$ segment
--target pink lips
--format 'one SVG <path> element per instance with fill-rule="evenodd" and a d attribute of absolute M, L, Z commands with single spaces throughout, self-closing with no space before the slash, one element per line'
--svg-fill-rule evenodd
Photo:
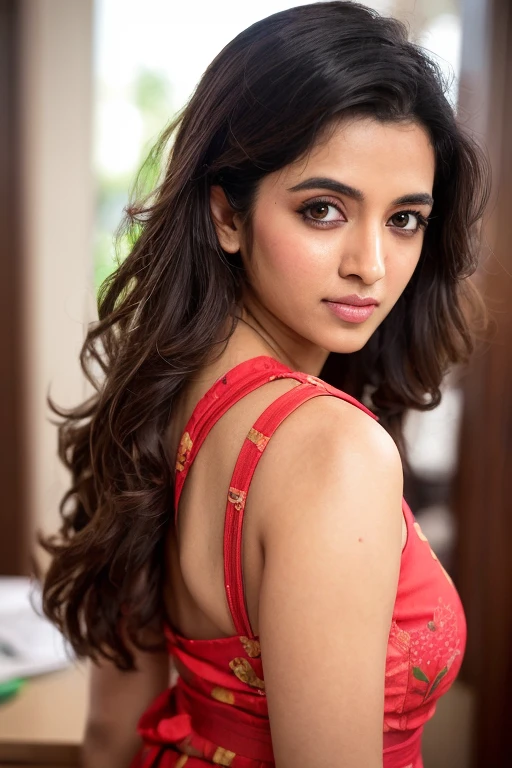
<path fill-rule="evenodd" d="M 365 298 L 353 294 L 342 297 L 333 301 L 326 300 L 326 303 L 334 314 L 343 320 L 353 323 L 359 323 L 363 322 L 369 318 L 379 303 L 371 297 Z"/>

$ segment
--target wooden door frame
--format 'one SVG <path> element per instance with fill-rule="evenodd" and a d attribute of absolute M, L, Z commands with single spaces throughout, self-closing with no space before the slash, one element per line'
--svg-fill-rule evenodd
<path fill-rule="evenodd" d="M 466 0 L 466 28 L 469 36 L 463 42 L 460 100 L 462 120 L 470 123 L 488 148 L 493 171 L 493 192 L 484 231 L 484 240 L 477 280 L 489 308 L 492 324 L 486 342 L 480 344 L 464 380 L 465 404 L 461 430 L 459 471 L 454 491 L 454 507 L 459 529 L 456 572 L 458 585 L 466 611 L 468 626 L 468 643 L 462 674 L 473 687 L 476 697 L 473 758 L 473 768 L 501 768 L 512 763 L 512 743 L 510 736 L 512 713 L 512 529 L 512 218 L 512 8 L 507 0 Z"/>
<path fill-rule="evenodd" d="M 26 458 L 24 404 L 25 400 L 23 366 L 24 315 L 22 305 L 23 259 L 21 229 L 20 150 L 19 71 L 19 31 L 20 17 L 18 0 L 0 0 L 0 269 L 0 485 L 1 493 L 0 516 L 0 575 L 17 575 L 26 573 L 28 569 L 27 537 L 28 533 L 27 486 L 24 470 Z"/>

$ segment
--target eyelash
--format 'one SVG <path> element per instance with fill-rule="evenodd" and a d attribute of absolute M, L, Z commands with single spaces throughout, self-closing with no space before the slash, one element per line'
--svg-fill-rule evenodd
<path fill-rule="evenodd" d="M 303 220 L 313 224 L 313 226 L 324 227 L 332 224 L 332 221 L 325 222 L 307 217 L 305 213 L 315 207 L 320 205 L 324 205 L 334 207 L 338 212 L 343 213 L 339 205 L 328 199 L 322 199 L 321 198 L 309 202 L 300 207 L 297 212 L 301 214 Z M 418 221 L 418 226 L 413 230 L 403 230 L 399 227 L 391 227 L 401 234 L 409 237 L 415 234 L 421 229 L 426 229 L 429 219 L 425 217 L 418 211 L 410 209 L 406 209 L 395 212 L 394 216 L 401 214 L 407 214 L 415 216 Z"/>

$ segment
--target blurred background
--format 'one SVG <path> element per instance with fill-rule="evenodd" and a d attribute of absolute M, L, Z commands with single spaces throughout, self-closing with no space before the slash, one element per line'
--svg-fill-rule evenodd
<path fill-rule="evenodd" d="M 58 523 L 58 504 L 68 480 L 56 457 L 56 432 L 50 421 L 45 399 L 49 393 L 61 405 L 74 405 L 88 394 L 77 358 L 88 324 L 96 317 L 96 290 L 117 262 L 113 239 L 137 171 L 160 131 L 187 100 L 208 63 L 229 40 L 254 21 L 285 8 L 305 3 L 263 0 L 256 4 L 223 0 L 182 3 L 167 0 L 0 0 L 0 431 L 0 486 L 4 500 L 0 509 L 0 576 L 29 574 L 31 546 L 36 529 L 54 531 Z M 511 0 L 367 0 L 367 5 L 405 21 L 412 39 L 428 49 L 444 71 L 450 98 L 462 124 L 487 148 L 493 169 L 493 193 L 484 225 L 480 267 L 474 279 L 485 297 L 492 321 L 467 369 L 455 371 L 446 379 L 442 404 L 430 414 L 408 414 L 406 433 L 412 472 L 407 475 L 405 495 L 431 543 L 458 586 L 467 612 L 469 639 L 462 675 L 425 731 L 424 768 L 505 768 L 512 765 L 512 500 L 512 6 Z M 126 247 L 121 240 L 116 256 L 122 258 Z"/>

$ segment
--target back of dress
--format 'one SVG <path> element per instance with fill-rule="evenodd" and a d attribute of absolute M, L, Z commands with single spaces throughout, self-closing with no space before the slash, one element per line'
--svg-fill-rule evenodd
<path fill-rule="evenodd" d="M 246 768 L 270 768 L 274 763 L 259 639 L 252 631 L 245 602 L 241 552 L 244 511 L 254 471 L 270 439 L 282 421 L 304 402 L 318 396 L 332 396 L 345 400 L 375 419 L 375 415 L 354 398 L 312 376 L 293 371 L 269 357 L 262 356 L 242 362 L 217 381 L 198 403 L 181 438 L 176 465 L 175 510 L 178 506 L 185 479 L 209 431 L 229 408 L 254 389 L 278 378 L 295 379 L 299 385 L 274 400 L 248 432 L 234 469 L 227 498 L 224 531 L 224 581 L 227 600 L 237 635 L 211 640 L 185 638 L 173 627 L 167 626 L 168 647 L 179 675 L 176 684 L 157 698 L 139 721 L 139 732 L 145 744 L 131 768 L 202 768 L 209 764 Z M 403 512 L 407 528 L 407 541 L 402 553 L 399 581 L 386 657 L 383 768 L 422 768 L 421 737 L 424 723 L 434 714 L 436 701 L 453 683 L 461 664 L 467 634 L 463 610 L 453 583 L 440 564 L 404 500 Z"/>

